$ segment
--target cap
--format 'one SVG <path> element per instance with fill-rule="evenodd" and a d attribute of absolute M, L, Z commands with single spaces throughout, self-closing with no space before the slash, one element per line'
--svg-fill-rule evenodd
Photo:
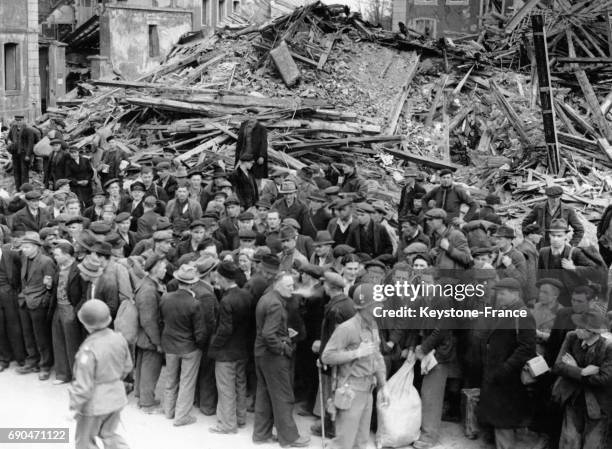
<path fill-rule="evenodd" d="M 333 208 L 336 209 L 341 209 L 347 206 L 353 205 L 352 204 L 352 199 L 348 198 L 344 198 L 339 200 L 334 204 Z"/>
<path fill-rule="evenodd" d="M 439 176 L 441 177 L 450 174 L 452 175 L 453 173 L 454 172 L 450 169 L 446 168 L 441 170 L 440 169 Z"/>
<path fill-rule="evenodd" d="M 527 225 L 524 229 L 523 227 L 523 235 L 526 236 L 532 234 L 540 234 L 540 236 L 542 232 L 541 229 L 539 225 L 535 223 Z"/>
<path fill-rule="evenodd" d="M 239 279 L 241 272 L 240 268 L 232 261 L 222 261 L 217 268 L 217 273 L 227 279 L 235 281 Z"/>
<path fill-rule="evenodd" d="M 447 217 L 447 212 L 440 208 L 435 208 L 428 210 L 425 214 L 425 218 L 434 219 L 446 219 Z"/>
<path fill-rule="evenodd" d="M 274 273 L 278 271 L 280 266 L 280 260 L 277 255 L 271 254 L 264 254 L 261 260 L 260 268 L 268 272 Z"/>
<path fill-rule="evenodd" d="M 156 241 L 161 241 L 170 240 L 173 238 L 173 234 L 171 230 L 158 230 L 153 233 L 153 240 Z"/>
<path fill-rule="evenodd" d="M 271 249 L 266 246 L 261 246 L 256 249 L 253 255 L 252 260 L 255 262 L 261 262 L 264 256 L 267 255 L 271 254 Z"/>
<path fill-rule="evenodd" d="M 282 225 L 289 226 L 293 228 L 298 231 L 302 228 L 301 227 L 300 225 L 295 219 L 291 218 L 286 218 L 282 220 Z"/>
<path fill-rule="evenodd" d="M 255 217 L 254 216 L 251 212 L 243 212 L 238 216 L 238 220 L 241 221 L 245 221 L 254 220 Z"/>
<path fill-rule="evenodd" d="M 149 208 L 153 208 L 157 206 L 157 200 L 155 196 L 150 195 L 143 199 L 143 205 Z"/>
<path fill-rule="evenodd" d="M 26 200 L 39 200 L 42 196 L 40 191 L 36 190 L 34 190 L 27 192 L 25 195 Z"/>
<path fill-rule="evenodd" d="M 146 189 L 144 183 L 143 183 L 139 181 L 134 181 L 130 186 L 130 191 L 137 191 L 135 190 L 145 191 Z"/>
<path fill-rule="evenodd" d="M 53 248 L 57 248 L 59 249 L 63 252 L 67 254 L 73 255 L 74 253 L 74 247 L 68 240 L 62 239 L 57 239 L 53 244 Z"/>
<path fill-rule="evenodd" d="M 148 272 L 149 271 L 160 261 L 165 260 L 165 257 L 155 253 L 154 253 L 149 256 L 145 262 L 143 269 Z"/>
<path fill-rule="evenodd" d="M 547 196 L 552 198 L 559 197 L 563 194 L 563 188 L 559 186 L 550 186 L 545 189 L 545 193 Z"/>
<path fill-rule="evenodd" d="M 375 211 L 374 207 L 368 203 L 365 202 L 361 202 L 356 204 L 355 209 L 360 212 L 367 213 L 374 213 Z"/>
<path fill-rule="evenodd" d="M 170 162 L 166 161 L 162 161 L 158 163 L 156 163 L 158 164 L 154 167 L 158 170 L 170 169 L 171 167 L 171 166 Z"/>
<path fill-rule="evenodd" d="M 26 236 L 21 238 L 20 241 L 22 244 L 26 243 L 35 245 L 40 246 L 42 246 L 42 242 L 39 235 L 37 233 L 31 232 L 33 233 L 27 233 Z"/>
<path fill-rule="evenodd" d="M 65 225 L 68 226 L 75 223 L 84 223 L 85 219 L 84 217 L 80 216 L 72 216 L 67 220 L 65 221 Z"/>
<path fill-rule="evenodd" d="M 120 223 L 131 219 L 131 217 L 130 213 L 126 212 L 121 212 L 114 218 L 114 222 L 116 223 Z"/>
<path fill-rule="evenodd" d="M 341 244 L 336 246 L 333 250 L 333 256 L 337 258 L 337 257 L 341 257 L 344 256 L 348 254 L 354 253 L 355 249 L 355 248 L 345 244 Z"/>
<path fill-rule="evenodd" d="M 559 280 L 554 278 L 542 278 L 536 282 L 536 286 L 539 287 L 546 284 L 555 286 L 556 287 L 561 291 L 565 291 L 565 287 L 563 283 Z"/>
<path fill-rule="evenodd" d="M 205 224 L 202 219 L 198 219 L 193 221 L 192 221 L 189 226 L 189 229 L 193 229 L 197 227 L 206 227 Z"/>
<path fill-rule="evenodd" d="M 522 285 L 517 279 L 508 277 L 502 279 L 498 282 L 495 284 L 494 289 L 506 289 L 510 290 L 521 291 L 522 289 Z"/>
<path fill-rule="evenodd" d="M 495 234 L 496 237 L 506 238 L 510 239 L 514 239 L 515 237 L 515 233 L 514 229 L 508 226 L 500 226 L 497 230 Z"/>
<path fill-rule="evenodd" d="M 313 246 L 331 245 L 335 243 L 335 242 L 328 231 L 318 231 L 315 239 L 313 243 L 315 245 Z"/>
<path fill-rule="evenodd" d="M 315 279 L 320 279 L 324 274 L 326 269 L 320 266 L 308 263 L 303 263 L 298 267 L 298 271 L 306 274 L 310 276 Z"/>
<path fill-rule="evenodd" d="M 95 259 L 90 255 L 87 255 L 83 260 L 78 266 L 79 271 L 84 274 L 91 277 L 95 278 L 101 276 L 103 272 L 103 269 L 99 261 Z"/>
<path fill-rule="evenodd" d="M 260 200 L 254 205 L 258 208 L 261 208 L 270 209 L 272 205 L 271 204 L 270 202 L 264 199 L 265 200 Z"/>
<path fill-rule="evenodd" d="M 297 231 L 292 227 L 288 226 L 284 226 L 280 228 L 279 237 L 280 241 L 290 240 L 296 237 L 297 235 Z"/>
<path fill-rule="evenodd" d="M 476 247 L 471 250 L 471 254 L 474 258 L 475 257 L 480 255 L 491 254 L 494 252 L 494 248 L 490 246 L 479 246 L 481 247 Z"/>
<path fill-rule="evenodd" d="M 209 257 L 196 264 L 196 268 L 201 278 L 202 277 L 207 275 L 217 268 L 219 264 L 219 260 L 214 257 Z"/>
<path fill-rule="evenodd" d="M 242 240 L 254 240 L 258 237 L 257 236 L 256 232 L 250 229 L 246 229 L 248 230 L 240 230 L 239 233 L 239 239 Z"/>
<path fill-rule="evenodd" d="M 550 226 L 551 227 L 547 229 L 547 232 L 561 231 L 562 232 L 568 232 L 568 222 L 563 219 L 556 219 L 554 220 L 553 220 Z"/>
<path fill-rule="evenodd" d="M 326 271 L 320 279 L 322 282 L 327 283 L 331 286 L 337 288 L 342 289 L 346 287 L 346 283 L 342 276 L 336 272 L 330 271 Z"/>
<path fill-rule="evenodd" d="M 111 231 L 111 227 L 109 223 L 99 220 L 101 221 L 96 221 L 90 224 L 89 229 L 89 230 L 95 234 L 102 235 L 109 233 Z"/>
<path fill-rule="evenodd" d="M 110 179 L 104 183 L 103 188 L 106 190 L 113 184 L 115 183 L 120 184 L 120 180 L 116 178 L 111 178 L 113 179 Z"/>
<path fill-rule="evenodd" d="M 327 197 L 321 192 L 319 191 L 314 191 L 307 196 L 310 201 L 314 201 L 324 203 L 328 201 Z"/>
<path fill-rule="evenodd" d="M 295 181 L 293 180 L 289 179 L 283 181 L 279 189 L 279 194 L 289 194 L 297 192 L 297 185 Z"/>
<path fill-rule="evenodd" d="M 106 256 L 111 256 L 112 252 L 112 248 L 111 244 L 105 241 L 103 242 L 98 241 L 94 243 L 91 247 L 91 252 L 93 252 Z"/>
<path fill-rule="evenodd" d="M 226 199 L 225 204 L 226 206 L 233 205 L 239 205 L 240 203 L 237 197 L 233 195 L 231 195 Z"/>
<path fill-rule="evenodd" d="M 402 252 L 406 255 L 417 254 L 425 254 L 429 252 L 429 249 L 426 244 L 425 244 L 421 242 L 413 242 L 405 247 Z"/>

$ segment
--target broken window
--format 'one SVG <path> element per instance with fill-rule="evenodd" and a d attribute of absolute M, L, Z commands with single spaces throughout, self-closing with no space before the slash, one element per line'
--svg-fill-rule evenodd
<path fill-rule="evenodd" d="M 158 57 L 160 53 L 159 45 L 158 26 L 156 25 L 149 25 L 148 29 L 149 29 L 148 35 L 149 37 L 149 57 Z"/>
<path fill-rule="evenodd" d="M 6 43 L 4 46 L 4 68 L 5 90 L 9 91 L 12 90 L 20 90 L 19 54 L 18 53 L 19 47 L 17 43 Z"/>
<path fill-rule="evenodd" d="M 209 15 L 209 10 L 208 12 L 209 6 L 209 0 L 202 0 L 202 16 L 201 21 L 202 25 L 208 25 L 209 23 L 209 19 L 208 21 Z"/>
<path fill-rule="evenodd" d="M 218 3 L 218 21 L 222 21 L 225 16 L 225 9 L 226 7 L 225 0 L 219 0 Z"/>

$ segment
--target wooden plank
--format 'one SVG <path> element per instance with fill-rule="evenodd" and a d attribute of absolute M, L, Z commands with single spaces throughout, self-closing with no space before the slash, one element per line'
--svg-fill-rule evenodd
<path fill-rule="evenodd" d="M 218 90 L 213 94 L 199 94 L 182 97 L 181 100 L 194 103 L 213 104 L 240 107 L 259 107 L 285 109 L 316 108 L 323 108 L 329 105 L 325 100 L 313 99 L 304 99 L 297 97 L 263 97 L 252 95 L 246 95 L 220 94 Z"/>
<path fill-rule="evenodd" d="M 194 88 L 183 86 L 178 86 L 159 83 L 154 83 L 134 81 L 108 80 L 91 80 L 90 82 L 95 85 L 113 87 L 120 89 L 127 89 L 131 88 L 140 89 L 156 89 L 164 91 L 171 91 L 193 93 L 216 93 L 219 91 L 215 89 L 208 89 Z"/>
<path fill-rule="evenodd" d="M 473 104 L 466 106 L 459 110 L 453 117 L 449 124 L 448 129 L 449 133 L 463 122 L 463 121 L 473 110 Z"/>
<path fill-rule="evenodd" d="M 438 107 L 438 105 L 443 98 L 444 88 L 450 76 L 446 74 L 439 79 L 437 90 L 431 106 L 428 113 L 424 125 L 429 128 L 432 124 L 434 119 L 435 113 Z"/>
<path fill-rule="evenodd" d="M 210 55 L 213 57 L 206 58 L 199 61 L 199 65 L 183 79 L 182 84 L 187 85 L 191 84 L 198 80 L 205 71 L 212 65 L 220 61 L 225 58 L 228 54 L 222 53 L 223 54 Z"/>
<path fill-rule="evenodd" d="M 335 42 L 337 38 L 337 37 L 336 33 L 329 38 L 326 49 L 325 50 L 321 56 L 319 60 L 317 65 L 317 69 L 321 70 L 324 67 L 327 60 L 333 48 Z"/>
<path fill-rule="evenodd" d="M 585 72 L 579 69 L 574 72 L 590 110 L 592 114 L 592 118 L 597 127 L 608 140 L 608 141 L 612 141 L 612 129 L 602 112 L 598 100 Z M 576 53 L 573 44 L 573 34 L 570 30 L 566 30 L 566 34 L 568 46 L 568 52 L 570 57 L 576 57 Z"/>
<path fill-rule="evenodd" d="M 303 128 L 315 131 L 322 131 L 343 133 L 352 134 L 361 134 L 368 133 L 377 134 L 381 132 L 380 126 L 374 125 L 354 123 L 342 122 L 307 120 L 285 120 L 271 123 L 266 125 L 269 128 Z"/>
<path fill-rule="evenodd" d="M 511 105 L 505 98 L 493 80 L 491 80 L 490 85 L 498 105 L 503 113 L 504 113 L 519 136 L 520 139 L 527 148 L 531 148 L 533 145 L 526 133 L 524 125 L 521 119 Z"/>
<path fill-rule="evenodd" d="M 589 63 L 612 63 L 612 58 L 608 57 L 558 57 L 557 60 L 560 63 L 580 63 L 578 64 L 584 63 L 588 64 Z"/>
<path fill-rule="evenodd" d="M 411 65 L 406 77 L 406 79 L 398 95 L 398 100 L 395 104 L 390 116 L 389 123 L 386 130 L 386 134 L 395 134 L 401 113 L 404 108 L 405 102 L 406 102 L 412 81 L 418 69 L 420 62 L 420 56 L 413 52 Z"/>
<path fill-rule="evenodd" d="M 473 64 L 470 68 L 466 74 L 462 79 L 457 85 L 453 91 L 453 95 L 456 95 L 460 93 L 466 82 L 469 78 L 475 66 L 475 64 Z"/>
<path fill-rule="evenodd" d="M 240 113 L 241 110 L 219 106 L 202 105 L 181 101 L 149 97 L 128 97 L 123 100 L 129 104 L 133 104 L 141 106 L 148 106 L 163 110 L 166 110 L 185 113 L 193 113 L 209 117 L 216 117 L 230 113 Z"/>
<path fill-rule="evenodd" d="M 449 161 L 440 160 L 431 158 L 427 156 L 418 155 L 405 150 L 398 150 L 398 149 L 382 147 L 381 149 L 386 152 L 400 159 L 412 162 L 430 167 L 436 169 L 442 169 L 447 168 L 453 170 L 457 170 L 459 166 Z"/>
<path fill-rule="evenodd" d="M 228 140 L 228 136 L 222 135 L 209 140 L 182 154 L 176 157 L 175 160 L 179 162 L 186 161 L 192 157 L 196 156 L 202 152 L 210 149 Z"/>
<path fill-rule="evenodd" d="M 402 136 L 390 135 L 377 136 L 356 138 L 331 139 L 321 140 L 317 140 L 295 144 L 286 145 L 281 142 L 277 143 L 277 146 L 285 146 L 290 150 L 296 150 L 323 147 L 329 147 L 348 146 L 352 144 L 367 144 L 381 142 L 399 142 L 402 140 Z"/>
<path fill-rule="evenodd" d="M 546 32 L 544 26 L 544 17 L 541 15 L 531 15 L 532 21 L 534 48 L 537 66 L 537 71 L 545 139 L 547 149 L 548 167 L 552 174 L 559 174 L 561 161 L 558 147 L 556 126 L 555 121 L 555 114 L 549 68 L 548 51 L 546 39 Z"/>
<path fill-rule="evenodd" d="M 558 99 L 554 99 L 557 103 L 564 111 L 571 120 L 582 130 L 588 134 L 595 136 L 597 133 L 595 129 L 591 125 L 580 113 L 567 104 Z"/>
<path fill-rule="evenodd" d="M 558 132 L 558 141 L 564 145 L 592 152 L 598 152 L 600 148 L 597 141 L 592 140 L 582 137 L 569 134 L 568 133 Z"/>
<path fill-rule="evenodd" d="M 504 28 L 507 35 L 511 34 L 524 18 L 528 16 L 531 11 L 539 4 L 539 0 L 529 0 L 523 4 L 523 5 L 507 23 Z"/>

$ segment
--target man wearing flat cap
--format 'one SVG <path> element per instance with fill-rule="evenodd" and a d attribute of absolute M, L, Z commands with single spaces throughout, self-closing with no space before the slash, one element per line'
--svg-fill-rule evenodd
<path fill-rule="evenodd" d="M 25 374 L 32 372 L 39 372 L 39 380 L 48 380 L 53 363 L 53 355 L 50 322 L 50 307 L 57 283 L 57 270 L 55 264 L 51 258 L 43 254 L 41 250 L 42 242 L 37 233 L 27 233 L 21 240 L 22 265 L 21 274 L 21 280 L 22 290 L 19 299 L 19 314 L 27 353 L 26 364 L 18 369 L 18 373 Z"/>
<path fill-rule="evenodd" d="M 550 245 L 550 236 L 548 230 L 554 220 L 562 219 L 571 226 L 573 233 L 571 241 L 569 243 L 573 246 L 578 246 L 584 234 L 584 229 L 574 209 L 570 206 L 563 203 L 561 199 L 563 192 L 562 186 L 550 186 L 545 189 L 547 200 L 535 205 L 531 211 L 522 221 L 522 227 L 523 231 L 529 224 L 537 223 L 544 232 L 544 237 L 538 248 Z"/>
<path fill-rule="evenodd" d="M 493 237 L 495 240 L 497 249 L 493 256 L 493 264 L 497 271 L 500 278 L 511 277 L 517 279 L 524 286 L 526 286 L 527 276 L 527 268 L 525 259 L 521 252 L 514 248 L 513 240 L 516 238 L 514 229 L 508 226 L 500 226 Z"/>
<path fill-rule="evenodd" d="M 175 232 L 179 234 L 187 230 L 191 222 L 202 217 L 202 208 L 199 202 L 189 198 L 188 185 L 184 182 L 179 182 L 176 192 L 175 197 L 169 201 L 166 207 L 165 216 L 169 218 Z"/>
<path fill-rule="evenodd" d="M 477 204 L 466 190 L 455 183 L 453 177 L 453 172 L 449 169 L 443 169 L 440 173 L 440 186 L 435 187 L 422 197 L 422 202 L 425 211 L 434 208 L 440 208 L 446 212 L 449 220 L 460 216 L 462 203 L 470 207 L 463 219 L 466 221 L 470 221 L 477 210 Z"/>
<path fill-rule="evenodd" d="M 145 185 L 140 181 L 136 181 L 130 184 L 130 197 L 124 197 L 122 203 L 121 203 L 117 212 L 126 212 L 130 214 L 132 218 L 130 230 L 136 233 L 137 229 L 137 221 L 144 213 L 143 201 L 145 194 Z"/>
<path fill-rule="evenodd" d="M 502 220 L 496 212 L 496 207 L 501 203 L 501 199 L 498 195 L 490 193 L 485 198 L 485 204 L 481 206 L 480 210 L 476 213 L 474 215 L 473 219 L 478 220 L 484 220 L 498 225 L 502 225 Z"/>
<path fill-rule="evenodd" d="M 384 254 L 393 254 L 393 247 L 390 236 L 385 228 L 371 218 L 375 210 L 371 205 L 365 202 L 356 204 L 355 209 L 357 221 L 359 225 L 352 230 L 347 239 L 346 244 L 354 247 L 356 252 L 361 252 L 369 255 L 374 258 Z"/>
<path fill-rule="evenodd" d="M 538 279 L 545 278 L 555 278 L 560 280 L 565 286 L 558 301 L 566 307 L 570 304 L 569 295 L 577 286 L 583 285 L 589 280 L 604 286 L 608 283 L 604 280 L 607 272 L 605 265 L 595 257 L 590 257 L 585 253 L 588 249 L 574 247 L 567 243 L 569 230 L 568 223 L 562 219 L 555 219 L 547 230 L 550 246 L 543 246 L 539 251 L 537 275 Z"/>
<path fill-rule="evenodd" d="M 337 201 L 332 207 L 335 217 L 330 220 L 327 229 L 335 243 L 334 246 L 343 244 L 347 244 L 348 237 L 352 234 L 359 225 L 358 221 L 353 218 L 353 205 L 350 199 L 347 198 Z"/>
<path fill-rule="evenodd" d="M 301 264 L 308 264 L 308 258 L 297 249 L 297 241 L 298 235 L 296 230 L 289 226 L 284 226 L 280 229 L 279 238 L 282 249 L 282 253 L 279 255 L 280 259 L 280 270 L 291 270 L 296 263 Z"/>
<path fill-rule="evenodd" d="M 358 172 L 356 165 L 356 158 L 349 158 L 344 160 L 342 164 L 338 164 L 341 170 L 341 174 L 338 179 L 338 182 L 340 186 L 340 192 L 351 194 L 355 194 L 363 198 L 367 195 L 368 187 L 364 179 Z"/>
<path fill-rule="evenodd" d="M 160 188 L 166 192 L 167 198 L 174 198 L 177 186 L 177 181 L 175 177 L 170 174 L 171 163 L 167 161 L 161 161 L 155 166 L 155 170 L 157 174 L 157 177 L 154 182 Z"/>
<path fill-rule="evenodd" d="M 250 349 L 249 343 L 250 323 L 253 319 L 253 296 L 246 290 L 238 287 L 237 282 L 241 277 L 240 268 L 233 262 L 223 262 L 218 266 L 214 279 L 214 283 L 223 294 L 219 304 L 219 311 L 217 328 L 211 339 L 207 356 L 215 360 L 215 374 L 217 389 L 219 397 L 216 411 L 217 425 L 209 429 L 212 433 L 237 433 L 238 428 L 246 425 L 247 402 L 246 391 L 246 367 Z"/>
<path fill-rule="evenodd" d="M 522 284 L 514 278 L 503 278 L 495 286 L 494 309 L 517 312 L 514 316 L 499 318 L 490 318 L 492 326 L 483 337 L 483 380 L 478 411 L 479 420 L 494 428 L 497 448 L 506 449 L 516 447 L 518 439 L 518 429 L 524 426 L 534 409 L 528 391 L 521 381 L 521 372 L 525 363 L 536 355 L 536 338 L 535 321 L 521 299 Z"/>
<path fill-rule="evenodd" d="M 16 115 L 15 120 L 10 126 L 8 137 L 8 145 L 7 149 L 12 156 L 14 178 L 16 187 L 29 182 L 29 169 L 32 164 L 34 157 L 33 150 L 35 145 L 42 137 L 40 130 L 25 123 L 23 115 Z"/>
<path fill-rule="evenodd" d="M 422 209 L 422 198 L 427 192 L 421 183 L 417 182 L 418 171 L 413 168 L 407 168 L 404 173 L 405 183 L 400 194 L 400 201 L 398 207 L 398 216 L 413 215 L 418 216 Z"/>
<path fill-rule="evenodd" d="M 353 301 L 344 293 L 345 281 L 341 275 L 332 271 L 326 271 L 321 279 L 325 294 L 328 299 L 325 306 L 320 338 L 313 343 L 312 348 L 313 352 L 319 356 L 323 353 L 326 345 L 335 330 L 339 325 L 355 315 L 356 312 Z M 323 365 L 322 373 L 325 375 L 322 379 L 323 393 L 323 403 L 326 404 L 332 393 L 332 388 L 331 369 Z M 331 418 L 326 412 L 325 421 L 325 428 L 329 433 L 328 437 L 333 437 L 335 435 Z M 321 435 L 321 425 L 311 427 L 313 435 Z"/>
<path fill-rule="evenodd" d="M 465 235 L 460 230 L 450 229 L 447 225 L 447 214 L 441 207 L 428 210 L 425 214 L 425 219 L 432 234 L 431 249 L 430 253 L 433 261 L 436 268 L 446 270 L 461 270 L 469 267 L 472 262 L 471 252 Z"/>
<path fill-rule="evenodd" d="M 52 218 L 52 211 L 47 208 L 40 207 L 41 192 L 37 190 L 33 190 L 26 193 L 25 196 L 26 206 L 15 213 L 12 218 L 12 232 L 39 232 Z"/>
<path fill-rule="evenodd" d="M 143 203 L 143 214 L 137 221 L 137 227 L 136 236 L 138 240 L 151 237 L 154 231 L 155 226 L 158 220 L 162 216 L 156 212 L 158 200 L 153 196 L 149 195 L 144 198 Z"/>

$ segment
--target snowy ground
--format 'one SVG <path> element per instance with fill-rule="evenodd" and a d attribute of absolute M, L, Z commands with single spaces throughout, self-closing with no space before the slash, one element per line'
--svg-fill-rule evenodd
<path fill-rule="evenodd" d="M 13 364 L 9 369 L 0 374 L 0 427 L 55 427 L 70 428 L 70 444 L 22 444 L 0 445 L 9 449 L 32 449 L 48 447 L 52 449 L 66 449 L 74 447 L 74 438 L 75 422 L 69 415 L 67 385 L 52 385 L 51 380 L 44 382 L 39 381 L 36 374 L 16 375 Z M 216 423 L 214 417 L 206 417 L 196 410 L 192 411 L 198 421 L 193 425 L 177 428 L 162 415 L 146 415 L 136 407 L 134 397 L 130 394 L 130 403 L 122 413 L 123 422 L 120 431 L 132 449 L 224 449 L 231 445 L 231 449 L 240 449 L 254 447 L 263 449 L 280 447 L 276 444 L 253 445 L 251 441 L 253 414 L 249 414 L 247 427 L 239 430 L 238 434 L 230 435 L 209 434 L 208 428 Z M 444 423 L 443 439 L 439 449 L 482 449 L 487 446 L 480 440 L 471 441 L 463 437 L 461 427 L 455 424 Z M 307 435 L 314 418 L 307 418 L 296 415 L 296 420 L 301 433 Z M 313 437 L 311 443 L 312 448 L 321 448 L 321 439 Z M 374 449 L 373 438 L 368 449 Z"/>

